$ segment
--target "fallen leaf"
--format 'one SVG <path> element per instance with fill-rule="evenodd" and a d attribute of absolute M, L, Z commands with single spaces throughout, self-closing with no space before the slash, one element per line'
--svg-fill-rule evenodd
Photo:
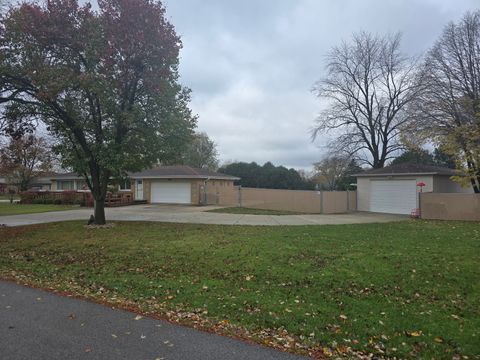
<path fill-rule="evenodd" d="M 445 340 L 441 337 L 437 337 L 433 340 L 438 343 L 443 343 L 444 341 Z"/>
<path fill-rule="evenodd" d="M 411 332 L 406 332 L 406 335 L 409 336 L 414 337 L 418 337 L 422 335 L 422 332 L 420 331 L 413 331 Z"/>
<path fill-rule="evenodd" d="M 333 353 L 329 348 L 325 347 L 322 350 L 324 355 L 328 357 L 334 356 L 333 355 Z"/>
<path fill-rule="evenodd" d="M 134 320 L 138 320 L 137 321 L 143 318 L 144 317 L 140 315 L 136 315 L 138 316 L 135 316 Z"/>

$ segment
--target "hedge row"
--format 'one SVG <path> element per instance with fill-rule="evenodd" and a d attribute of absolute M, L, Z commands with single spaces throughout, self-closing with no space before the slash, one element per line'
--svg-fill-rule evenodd
<path fill-rule="evenodd" d="M 20 192 L 20 203 L 25 204 L 45 204 L 68 205 L 85 205 L 86 199 L 86 194 L 73 191 L 51 192 L 37 192 L 30 191 L 26 192 Z"/>

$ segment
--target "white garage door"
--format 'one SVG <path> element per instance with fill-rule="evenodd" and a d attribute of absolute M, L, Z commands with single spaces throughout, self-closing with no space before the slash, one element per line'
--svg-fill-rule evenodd
<path fill-rule="evenodd" d="M 190 182 L 179 182 L 175 181 L 169 182 L 158 182 L 151 182 L 151 203 L 159 203 L 182 204 L 191 204 L 191 186 Z"/>
<path fill-rule="evenodd" d="M 375 212 L 399 214 L 410 214 L 412 210 L 417 207 L 417 203 L 416 180 L 372 180 L 370 183 L 370 211 Z"/>

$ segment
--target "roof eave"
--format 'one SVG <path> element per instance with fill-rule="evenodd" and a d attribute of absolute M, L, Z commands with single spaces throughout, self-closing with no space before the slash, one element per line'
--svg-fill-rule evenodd
<path fill-rule="evenodd" d="M 415 176 L 422 175 L 428 175 L 449 176 L 455 176 L 459 174 L 444 174 L 436 172 L 410 172 L 408 173 L 391 173 L 371 174 L 355 174 L 352 176 L 357 177 L 375 177 L 396 176 L 408 176 L 417 175 Z"/>
<path fill-rule="evenodd" d="M 81 176 L 76 177 L 72 176 L 68 176 L 70 177 L 53 177 L 49 179 L 52 180 L 56 180 L 54 181 L 63 180 L 82 180 L 85 178 Z"/>
<path fill-rule="evenodd" d="M 234 181 L 239 180 L 241 179 L 237 177 L 210 176 L 198 175 L 131 175 L 130 178 L 135 179 L 190 179 L 205 180 L 209 179 L 214 180 L 230 180 Z"/>

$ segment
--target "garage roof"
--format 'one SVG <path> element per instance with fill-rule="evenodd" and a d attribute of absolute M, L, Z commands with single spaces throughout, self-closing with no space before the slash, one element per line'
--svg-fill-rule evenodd
<path fill-rule="evenodd" d="M 132 174 L 130 174 L 130 177 L 135 179 L 142 178 L 171 178 L 194 179 L 207 179 L 230 180 L 239 180 L 240 178 L 204 169 L 187 166 L 160 166 Z"/>
<path fill-rule="evenodd" d="M 402 164 L 388 166 L 383 168 L 367 170 L 353 176 L 360 177 L 384 176 L 403 175 L 432 175 L 453 176 L 460 175 L 456 170 L 448 168 L 429 165 L 416 164 L 410 163 Z"/>

